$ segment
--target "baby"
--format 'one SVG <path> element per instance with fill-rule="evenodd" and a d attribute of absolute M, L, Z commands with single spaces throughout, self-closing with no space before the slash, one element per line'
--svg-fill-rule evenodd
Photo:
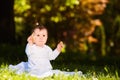
<path fill-rule="evenodd" d="M 22 74 L 20 73 L 26 72 L 31 75 L 33 76 L 40 77 L 45 77 L 50 76 L 54 74 L 60 74 L 58 73 L 68 74 L 66 75 L 70 74 L 71 75 L 72 73 L 72 75 L 76 73 L 74 72 L 69 72 L 57 70 L 53 70 L 52 67 L 51 63 L 50 65 L 50 60 L 55 60 L 61 51 L 64 46 L 63 42 L 62 41 L 58 43 L 58 44 L 55 50 L 53 50 L 47 45 L 46 44 L 48 36 L 48 32 L 46 28 L 44 26 L 36 25 L 36 26 L 33 30 L 32 34 L 29 36 L 27 40 L 28 42 L 26 46 L 26 49 L 25 49 L 27 57 L 28 57 L 28 61 L 26 62 L 22 62 L 16 65 L 10 65 L 9 68 L 16 71 L 17 74 Z M 82 72 L 80 71 L 77 73 L 82 74 Z"/>
<path fill-rule="evenodd" d="M 12 69 L 16 70 L 16 73 L 21 74 L 19 73 L 27 72 L 31 75 L 40 76 L 44 74 L 44 73 L 48 74 L 45 76 L 53 74 L 51 73 L 52 67 L 50 63 L 50 60 L 54 60 L 59 54 L 64 46 L 63 42 L 62 41 L 58 43 L 57 48 L 54 50 L 53 50 L 48 46 L 46 44 L 48 36 L 48 32 L 46 28 L 44 26 L 36 25 L 34 29 L 33 30 L 32 34 L 29 36 L 27 40 L 28 42 L 26 46 L 26 49 L 25 49 L 27 57 L 28 57 L 28 61 L 26 62 L 22 62 L 14 66 L 12 65 L 9 66 L 10 69 Z"/>

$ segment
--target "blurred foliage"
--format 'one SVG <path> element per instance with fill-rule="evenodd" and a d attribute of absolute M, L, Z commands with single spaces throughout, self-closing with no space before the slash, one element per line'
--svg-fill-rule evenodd
<path fill-rule="evenodd" d="M 117 0 L 68 0 L 26 0 L 28 1 L 22 0 L 15 0 L 14 10 L 15 14 L 16 34 L 16 38 L 19 44 L 25 44 L 26 42 L 26 38 L 30 35 L 31 31 L 31 30 L 36 22 L 40 22 L 39 23 L 44 25 L 48 28 L 49 34 L 48 44 L 52 47 L 54 48 L 59 41 L 61 40 L 65 43 L 66 47 L 65 46 L 64 52 L 69 53 L 79 53 L 84 56 L 86 55 L 90 56 L 89 58 L 93 60 L 95 60 L 101 56 L 105 56 L 110 54 L 108 53 L 114 53 L 119 54 L 120 52 L 119 48 L 118 41 L 120 38 L 120 22 L 119 5 L 119 1 Z"/>
<path fill-rule="evenodd" d="M 119 56 L 120 52 L 120 45 L 117 44 L 119 44 L 120 36 L 117 35 L 120 34 L 120 24 L 119 26 L 120 23 L 119 18 L 120 14 L 119 10 L 120 12 L 120 7 L 119 9 L 120 5 L 118 4 L 119 2 L 119 0 L 113 0 L 115 1 L 111 0 L 110 0 L 107 8 L 104 15 L 101 17 L 101 19 L 103 22 L 105 27 L 103 28 L 105 28 L 106 40 L 106 51 L 109 55 L 113 56 L 117 56 L 115 55 Z"/>

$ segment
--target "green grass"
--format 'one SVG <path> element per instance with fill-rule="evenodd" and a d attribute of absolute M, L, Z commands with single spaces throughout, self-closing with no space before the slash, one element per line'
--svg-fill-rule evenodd
<path fill-rule="evenodd" d="M 83 65 L 79 67 L 79 65 L 70 65 L 68 66 L 76 67 L 76 66 L 82 69 L 80 70 L 83 71 L 83 75 L 81 76 L 79 76 L 76 74 L 72 76 L 67 76 L 62 74 L 50 76 L 50 77 L 43 78 L 39 78 L 27 75 L 26 73 L 21 74 L 19 75 L 14 73 L 16 72 L 8 70 L 8 65 L 6 64 L 2 64 L 0 67 L 0 80 L 120 80 L 119 73 L 119 69 L 112 66 L 100 66 L 102 67 L 98 66 L 93 66 L 87 65 L 89 66 Z M 73 69 L 67 69 L 70 68 L 64 65 L 61 65 L 59 68 L 59 69 L 64 70 L 66 70 L 69 71 Z M 75 71 L 78 70 L 80 69 L 75 69 Z M 57 65 L 56 67 L 57 69 L 58 67 Z"/>

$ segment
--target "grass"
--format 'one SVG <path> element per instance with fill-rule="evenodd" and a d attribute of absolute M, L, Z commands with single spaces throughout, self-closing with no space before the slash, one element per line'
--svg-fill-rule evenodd
<path fill-rule="evenodd" d="M 0 80 L 120 80 L 119 73 L 119 69 L 112 66 L 102 66 L 104 67 L 100 66 L 102 67 L 98 66 L 100 67 L 96 66 L 91 66 L 87 65 L 89 66 L 84 65 L 83 67 L 83 64 L 80 68 L 81 68 L 81 71 L 83 71 L 83 75 L 81 76 L 79 76 L 76 74 L 72 76 L 67 76 L 62 74 L 58 75 L 54 75 L 49 77 L 43 78 L 39 78 L 27 75 L 26 73 L 20 74 L 21 75 L 15 74 L 15 72 L 8 70 L 8 64 L 2 64 L 0 67 Z M 70 71 L 70 69 L 68 69 L 68 67 L 64 65 L 60 65 L 62 66 L 58 69 Z M 72 65 L 74 67 L 78 65 Z M 75 69 L 75 71 L 77 70 L 79 69 Z M 65 66 L 64 67 L 64 68 L 61 67 Z M 79 67 L 79 65 L 77 66 Z M 56 67 L 58 67 L 57 65 Z"/>

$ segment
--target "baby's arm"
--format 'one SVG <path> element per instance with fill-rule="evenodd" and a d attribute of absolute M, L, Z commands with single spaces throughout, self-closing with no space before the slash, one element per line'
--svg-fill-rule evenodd
<path fill-rule="evenodd" d="M 58 43 L 57 47 L 53 52 L 51 48 L 48 48 L 49 52 L 49 60 L 55 60 L 61 51 L 64 46 L 63 42 L 62 41 Z"/>

